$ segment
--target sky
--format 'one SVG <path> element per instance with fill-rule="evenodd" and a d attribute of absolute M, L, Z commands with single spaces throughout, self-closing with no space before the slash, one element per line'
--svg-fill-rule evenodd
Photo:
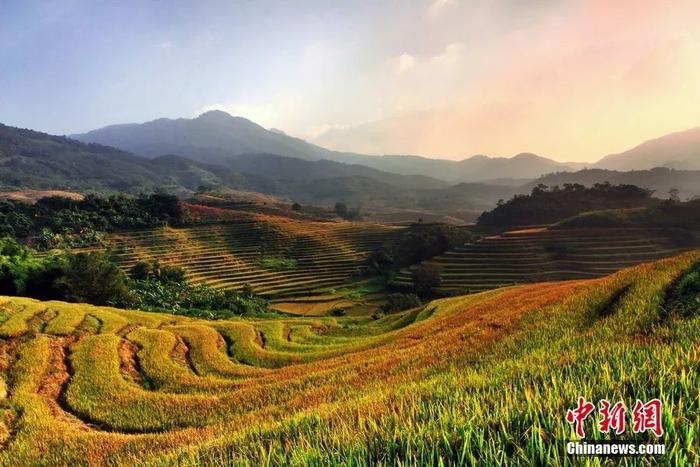
<path fill-rule="evenodd" d="M 696 0 L 372 0 L 184 1 L 0 0 L 0 122 L 61 135 L 82 132 L 111 124 L 147 121 L 158 118 L 191 118 L 209 109 L 223 110 L 329 148 L 372 154 L 415 154 L 459 160 L 477 154 L 508 156 L 527 151 L 562 161 L 592 161 L 664 134 L 700 126 L 700 3 Z"/>

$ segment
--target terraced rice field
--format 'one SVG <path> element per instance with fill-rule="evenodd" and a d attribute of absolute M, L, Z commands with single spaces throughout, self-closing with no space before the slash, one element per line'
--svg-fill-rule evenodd
<path fill-rule="evenodd" d="M 563 416 L 579 396 L 625 400 L 661 398 L 667 455 L 660 462 L 667 465 L 696 465 L 699 460 L 700 406 L 700 313 L 676 318 L 664 305 L 666 290 L 700 260 L 700 250 L 682 256 L 628 269 L 606 278 L 525 285 L 435 301 L 425 307 L 380 318 L 301 318 L 207 321 L 169 315 L 0 296 L 0 465 L 364 465 L 397 464 L 538 465 L 573 464 L 575 459 L 566 457 L 564 441 L 575 437 Z M 628 458 L 627 465 L 643 464 L 650 459 Z M 588 426 L 593 438 L 605 437 Z M 656 440 L 649 432 L 637 439 Z"/>
<path fill-rule="evenodd" d="M 450 293 L 476 292 L 519 283 L 600 277 L 630 266 L 678 254 L 681 250 L 663 232 L 644 229 L 609 229 L 553 230 L 540 228 L 509 232 L 485 238 L 473 244 L 468 244 L 425 262 L 438 265 L 442 271 L 442 284 L 439 290 Z M 397 274 L 395 281 L 396 285 L 409 287 L 412 283 L 411 269 L 405 269 Z"/>
<path fill-rule="evenodd" d="M 299 221 L 252 214 L 249 219 L 185 228 L 163 228 L 124 233 L 111 236 L 106 244 L 116 261 L 126 271 L 140 260 L 158 259 L 162 264 L 183 267 L 191 283 L 202 283 L 215 288 L 237 289 L 249 283 L 259 295 L 271 297 L 286 297 L 318 294 L 345 285 L 358 270 L 369 253 L 381 245 L 392 242 L 403 233 L 405 228 L 369 223 Z M 287 270 L 265 269 L 261 259 L 266 257 L 290 259 L 294 267 Z"/>

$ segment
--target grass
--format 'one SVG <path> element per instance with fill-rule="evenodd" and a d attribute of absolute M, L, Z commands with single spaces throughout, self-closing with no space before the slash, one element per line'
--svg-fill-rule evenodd
<path fill-rule="evenodd" d="M 623 458 L 624 465 L 698 465 L 700 457 L 700 311 L 695 304 L 700 250 L 628 269 L 604 278 L 523 285 L 434 301 L 424 307 L 374 319 L 364 316 L 328 317 L 286 317 L 213 321 L 75 304 L 44 303 L 18 298 L 0 297 L 2 346 L 8 357 L 0 375 L 8 383 L 9 395 L 0 405 L 10 414 L 5 444 L 0 451 L 0 465 L 501 465 L 609 465 L 611 460 L 566 457 L 564 444 L 575 435 L 563 417 L 580 394 L 593 401 L 605 398 L 628 404 L 657 397 L 663 401 L 666 456 L 659 458 Z M 591 439 L 609 439 L 594 430 L 591 418 L 585 428 Z M 621 439 L 655 440 L 650 434 L 634 435 L 628 431 Z M 40 334 L 30 325 L 38 314 L 45 323 Z"/>

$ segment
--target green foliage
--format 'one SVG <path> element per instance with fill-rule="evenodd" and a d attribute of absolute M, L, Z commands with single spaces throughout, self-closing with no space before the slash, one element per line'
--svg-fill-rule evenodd
<path fill-rule="evenodd" d="M 412 271 L 413 286 L 416 292 L 419 296 L 428 296 L 435 295 L 437 289 L 442 283 L 442 270 L 438 265 L 432 264 L 421 264 Z"/>
<path fill-rule="evenodd" d="M 549 188 L 544 185 L 539 185 L 533 188 L 530 195 L 517 195 L 505 203 L 499 202 L 496 208 L 491 211 L 485 212 L 478 218 L 477 225 L 483 228 L 498 228 L 510 226 L 519 226 L 554 223 L 583 212 L 602 209 L 643 207 L 653 205 L 652 191 L 632 185 L 612 185 L 606 182 L 596 184 L 589 188 L 579 184 L 566 184 L 562 187 L 556 186 Z"/>
<path fill-rule="evenodd" d="M 103 253 L 97 252 L 81 253 L 67 256 L 67 263 L 62 276 L 56 279 L 54 284 L 63 294 L 65 300 L 82 303 L 89 303 L 97 305 L 122 305 L 131 303 L 130 293 L 127 286 L 125 274 L 115 265 L 107 259 Z"/>
<path fill-rule="evenodd" d="M 121 305 L 130 304 L 130 296 L 123 273 L 101 253 L 82 253 L 75 255 L 50 255 L 43 258 L 35 258 L 27 248 L 18 244 L 15 239 L 0 239 L 0 294 L 11 295 L 24 295 L 43 300 L 53 299 L 104 305 L 110 304 Z"/>
<path fill-rule="evenodd" d="M 226 318 L 237 315 L 258 315 L 270 313 L 268 303 L 262 299 L 243 292 L 215 289 L 202 285 L 190 285 L 184 282 L 174 282 L 162 281 L 155 278 L 149 278 L 144 280 L 133 281 L 131 287 L 134 297 L 136 308 L 154 311 L 165 311 L 173 313 L 212 319 Z"/>
<path fill-rule="evenodd" d="M 337 202 L 334 207 L 334 211 L 337 216 L 343 219 L 348 220 L 355 220 L 360 219 L 361 215 L 360 212 L 360 208 L 358 207 L 354 209 L 349 209 L 345 202 Z"/>
<path fill-rule="evenodd" d="M 398 242 L 390 247 L 381 247 L 370 254 L 365 264 L 364 272 L 369 275 L 377 275 L 388 274 L 401 268 L 427 260 L 473 240 L 473 234 L 464 228 L 445 224 L 415 224 L 400 238 Z"/>
<path fill-rule="evenodd" d="M 0 239 L 0 295 L 22 295 L 43 300 L 61 300 L 75 302 L 172 312 L 207 318 L 225 318 L 240 314 L 259 315 L 271 313 L 267 302 L 255 296 L 251 287 L 245 287 L 240 291 L 213 289 L 203 285 L 188 285 L 184 271 L 179 267 L 160 266 L 158 261 L 137 263 L 131 270 L 131 280 L 101 252 L 55 255 L 51 255 L 41 258 L 34 257 L 30 250 L 13 239 Z"/>
<path fill-rule="evenodd" d="M 166 283 L 186 283 L 186 274 L 183 268 L 175 266 L 161 266 L 158 260 L 151 261 L 153 262 L 141 261 L 137 262 L 131 269 L 129 274 L 131 279 L 138 280 L 154 279 L 155 280 Z"/>
<path fill-rule="evenodd" d="M 386 304 L 385 302 L 381 308 L 385 313 L 405 310 L 418 307 L 422 305 L 422 301 L 416 294 L 408 293 L 392 293 L 387 296 Z"/>
<path fill-rule="evenodd" d="M 59 197 L 48 197 L 40 199 L 34 204 L 29 204 L 7 200 L 0 201 L 0 235 L 8 235 L 17 238 L 35 237 L 29 241 L 30 245 L 40 249 L 79 247 L 101 244 L 104 237 L 103 232 L 124 229 L 133 229 L 167 225 L 177 226 L 183 224 L 184 220 L 182 208 L 177 197 L 162 193 L 134 197 L 119 195 L 106 198 L 88 194 L 82 201 Z"/>
<path fill-rule="evenodd" d="M 293 270 L 297 268 L 297 262 L 294 258 L 276 257 L 263 257 L 260 261 L 260 267 L 267 270 L 276 271 L 284 271 Z"/>

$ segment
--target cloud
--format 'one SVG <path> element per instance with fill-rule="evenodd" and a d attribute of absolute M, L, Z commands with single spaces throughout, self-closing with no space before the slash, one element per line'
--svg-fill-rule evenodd
<path fill-rule="evenodd" d="M 443 10 L 447 8 L 456 4 L 456 0 L 434 0 L 428 9 L 427 12 L 428 17 L 433 18 L 441 14 Z"/>
<path fill-rule="evenodd" d="M 196 111 L 195 110 L 194 116 L 198 116 L 209 111 L 217 110 L 222 111 L 228 112 L 228 111 L 225 105 L 221 103 L 216 103 L 204 107 Z"/>
<path fill-rule="evenodd" d="M 155 44 L 156 48 L 163 50 L 168 50 L 172 48 L 173 46 L 172 42 L 168 40 Z"/>
<path fill-rule="evenodd" d="M 307 130 L 305 136 L 309 139 L 313 140 L 324 136 L 332 132 L 346 130 L 350 126 L 336 123 L 324 123 L 324 124 L 313 126 Z"/>
<path fill-rule="evenodd" d="M 400 74 L 405 72 L 409 70 L 415 66 L 416 61 L 415 57 L 405 52 L 400 55 L 400 56 L 396 58 L 396 73 Z"/>
<path fill-rule="evenodd" d="M 454 42 L 447 45 L 443 51 L 433 57 L 432 57 L 431 61 L 436 64 L 442 64 L 451 65 L 455 64 L 459 61 L 464 45 L 458 42 Z"/>

